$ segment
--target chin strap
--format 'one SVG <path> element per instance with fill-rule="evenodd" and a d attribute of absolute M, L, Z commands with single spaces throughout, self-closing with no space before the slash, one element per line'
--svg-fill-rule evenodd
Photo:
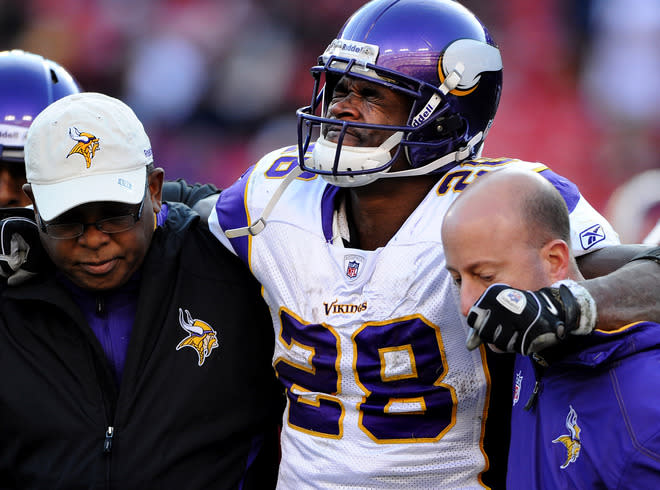
<path fill-rule="evenodd" d="M 415 127 L 420 125 L 432 115 L 443 100 L 441 96 L 436 93 L 434 93 L 422 109 L 413 119 L 411 124 Z M 442 94 L 444 96 L 457 87 L 461 80 L 465 67 L 463 63 L 459 62 L 454 69 L 445 79 L 438 89 Z"/>
<path fill-rule="evenodd" d="M 430 174 L 433 171 L 443 166 L 453 162 L 460 162 L 466 159 L 471 155 L 472 149 L 482 142 L 483 132 L 479 132 L 463 147 L 452 153 L 450 153 L 440 158 L 420 167 L 405 170 L 390 172 L 386 172 L 379 174 L 379 178 L 405 177 Z"/>
<path fill-rule="evenodd" d="M 226 238 L 235 238 L 249 235 L 254 236 L 263 231 L 267 223 L 266 220 L 272 211 L 272 210 L 284 191 L 293 180 L 303 172 L 302 168 L 298 164 L 291 172 L 290 171 L 275 191 L 262 212 L 260 217 L 249 226 L 245 227 L 229 229 L 225 231 Z"/>
<path fill-rule="evenodd" d="M 480 144 L 483 139 L 483 132 L 479 132 L 474 137 L 469 140 L 465 146 L 452 153 L 446 155 L 423 166 L 400 171 L 379 173 L 379 178 L 405 177 L 428 174 L 445 165 L 455 162 L 460 162 L 466 159 L 471 155 L 473 148 Z M 465 70 L 465 65 L 459 61 L 452 71 L 438 88 L 444 96 L 457 87 L 460 82 Z M 424 108 L 417 114 L 413 120 L 412 125 L 417 126 L 423 123 L 428 117 L 428 115 L 433 113 L 437 107 L 443 100 L 441 96 L 435 93 L 424 106 Z"/>

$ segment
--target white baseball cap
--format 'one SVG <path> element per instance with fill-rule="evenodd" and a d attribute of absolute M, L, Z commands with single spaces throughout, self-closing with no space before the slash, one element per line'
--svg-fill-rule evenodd
<path fill-rule="evenodd" d="M 146 166 L 153 161 L 151 144 L 142 124 L 130 107 L 119 100 L 99 93 L 85 92 L 63 97 L 47 107 L 35 118 L 28 131 L 25 146 L 26 177 L 32 188 L 38 211 L 44 221 L 48 221 L 79 205 L 91 202 L 109 201 L 133 204 L 139 204 L 144 197 L 146 182 Z"/>

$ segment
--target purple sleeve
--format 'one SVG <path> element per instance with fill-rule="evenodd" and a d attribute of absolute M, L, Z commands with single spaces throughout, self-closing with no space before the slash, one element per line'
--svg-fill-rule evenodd
<path fill-rule="evenodd" d="M 327 242 L 331 242 L 333 235 L 332 225 L 335 206 L 335 200 L 339 190 L 339 187 L 328 185 L 325 189 L 323 194 L 321 206 L 322 206 L 321 212 L 322 218 L 322 229 Z"/>
<path fill-rule="evenodd" d="M 580 193 L 578 187 L 571 181 L 547 168 L 539 173 L 550 181 L 558 190 L 564 199 L 568 207 L 569 213 L 574 210 L 580 198 Z"/>
<path fill-rule="evenodd" d="M 168 213 L 168 207 L 167 203 L 163 203 L 160 210 L 157 215 L 156 218 L 156 222 L 157 226 L 163 226 L 167 219 Z"/>
<path fill-rule="evenodd" d="M 221 193 L 216 204 L 216 210 L 219 223 L 223 231 L 235 228 L 245 227 L 249 225 L 245 197 L 249 178 L 255 168 L 252 166 L 232 185 Z M 230 239 L 231 244 L 237 254 L 246 264 L 248 263 L 249 241 L 249 236 L 243 236 Z"/>

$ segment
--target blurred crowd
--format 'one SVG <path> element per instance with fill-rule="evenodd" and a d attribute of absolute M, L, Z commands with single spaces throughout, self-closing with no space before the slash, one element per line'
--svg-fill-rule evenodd
<path fill-rule="evenodd" d="M 266 151 L 296 143 L 295 109 L 310 102 L 312 83 L 309 69 L 338 31 L 348 14 L 365 3 L 361 0 L 117 0 L 0 0 L 0 49 L 20 48 L 58 61 L 76 76 L 84 90 L 105 92 L 130 104 L 148 128 L 158 164 L 166 169 L 167 177 L 227 186 Z M 611 220 L 626 242 L 638 242 L 660 217 L 660 2 L 653 0 L 465 0 L 461 2 L 476 13 L 490 29 L 504 56 L 504 87 L 498 115 L 486 145 L 484 156 L 511 156 L 544 163 L 577 183 L 590 202 Z"/>

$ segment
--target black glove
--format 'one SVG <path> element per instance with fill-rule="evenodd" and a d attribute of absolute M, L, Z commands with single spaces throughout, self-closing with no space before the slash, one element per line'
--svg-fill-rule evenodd
<path fill-rule="evenodd" d="M 473 328 L 467 340 L 467 346 L 471 351 L 484 341 L 505 352 L 515 352 L 525 355 L 540 351 L 558 343 L 569 333 L 583 335 L 592 332 L 596 319 L 596 306 L 588 291 L 573 281 L 561 281 L 552 287 L 548 287 L 535 291 L 526 291 L 513 288 L 505 284 L 493 284 L 485 291 L 468 313 L 467 322 Z"/>
<path fill-rule="evenodd" d="M 23 283 L 38 273 L 47 269 L 51 263 L 40 241 L 38 227 L 35 221 L 33 212 L 27 213 L 17 210 L 21 208 L 13 208 L 11 212 L 21 216 L 11 216 L 0 220 L 0 276 L 6 278 L 8 285 L 13 286 Z"/>

